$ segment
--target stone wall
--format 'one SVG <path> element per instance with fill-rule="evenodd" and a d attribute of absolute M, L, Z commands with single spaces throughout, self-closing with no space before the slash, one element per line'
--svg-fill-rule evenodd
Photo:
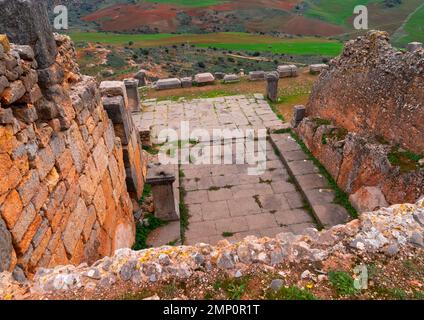
<path fill-rule="evenodd" d="M 422 153 L 424 149 L 424 49 L 406 53 L 398 51 L 390 46 L 388 36 L 385 32 L 371 31 L 366 36 L 360 37 L 347 43 L 341 56 L 331 61 L 329 70 L 323 72 L 314 87 L 307 108 L 307 116 L 315 118 L 323 118 L 332 120 L 335 124 L 355 133 L 377 135 L 392 143 L 399 143 L 403 148 L 418 153 Z"/>
<path fill-rule="evenodd" d="M 139 133 L 133 121 L 132 115 L 132 111 L 136 109 L 136 105 L 140 109 L 140 100 L 133 97 L 135 90 L 138 98 L 137 86 L 131 90 L 133 94 L 132 98 L 127 97 L 128 89 L 124 83 L 120 81 L 105 81 L 100 84 L 100 88 L 102 96 L 102 103 L 107 113 L 113 124 L 116 136 L 120 138 L 123 146 L 124 162 L 126 173 L 127 190 L 132 194 L 134 199 L 141 199 L 143 192 L 147 174 L 147 167 L 148 157 L 147 152 L 142 149 L 142 144 Z"/>
<path fill-rule="evenodd" d="M 258 238 L 254 236 L 247 237 L 238 243 L 233 244 L 224 239 L 215 246 L 207 244 L 198 244 L 194 246 L 167 246 L 137 251 L 126 249 L 120 249 L 111 257 L 106 257 L 89 266 L 85 264 L 78 266 L 59 266 L 53 269 L 40 268 L 32 281 L 21 283 L 15 282 L 8 272 L 0 273 L 0 299 L 33 299 L 74 297 L 104 297 L 104 292 L 119 292 L 119 288 L 129 288 L 131 284 L 136 291 L 150 284 L 162 284 L 180 280 L 188 282 L 190 278 L 203 284 L 207 274 L 227 275 L 232 278 L 244 275 L 249 269 L 257 272 L 262 269 L 270 273 L 275 272 L 275 268 L 282 265 L 297 266 L 304 263 L 319 269 L 327 265 L 334 265 L 334 261 L 367 261 L 366 255 L 379 253 L 385 256 L 385 261 L 392 259 L 401 259 L 403 253 L 411 254 L 411 250 L 419 250 L 424 248 L 423 236 L 424 232 L 424 198 L 414 204 L 402 204 L 364 214 L 358 219 L 343 225 L 339 225 L 320 232 L 312 228 L 306 229 L 304 234 L 282 233 L 273 238 Z"/>
<path fill-rule="evenodd" d="M 6 37 L 0 47 L 0 171 L 0 272 L 5 270 L 29 274 L 35 271 L 37 267 L 50 267 L 69 264 L 77 265 L 82 262 L 92 262 L 121 248 L 129 247 L 134 243 L 135 229 L 131 200 L 126 188 L 122 146 L 120 139 L 115 137 L 114 128 L 102 105 L 97 84 L 93 78 L 80 75 L 75 60 L 75 52 L 68 37 L 44 33 L 35 35 L 42 38 L 44 43 L 56 46 L 46 53 L 40 48 L 20 45 L 8 45 Z M 48 60 L 51 52 L 58 52 L 53 60 Z M 34 27 L 29 29 L 29 34 L 38 28 Z M 8 28 L 0 30 L 9 34 Z"/>
<path fill-rule="evenodd" d="M 349 132 L 343 128 L 324 123 L 322 119 L 305 118 L 300 124 L 296 130 L 306 145 L 313 154 L 327 169 L 342 190 L 351 195 L 350 200 L 359 212 L 369 211 L 391 204 L 410 202 L 415 202 L 420 196 L 424 195 L 424 167 L 406 170 L 401 167 L 391 164 L 388 158 L 393 146 L 386 143 L 382 144 L 378 139 Z"/>

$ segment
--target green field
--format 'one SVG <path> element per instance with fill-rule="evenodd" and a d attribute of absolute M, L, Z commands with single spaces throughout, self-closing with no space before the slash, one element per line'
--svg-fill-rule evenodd
<path fill-rule="evenodd" d="M 383 2 L 380 0 L 324 0 L 319 1 L 313 0 L 307 0 L 308 8 L 306 12 L 306 16 L 339 25 L 345 25 L 347 21 L 353 14 L 354 7 L 358 5 L 366 5 L 378 2 Z"/>
<path fill-rule="evenodd" d="M 225 1 L 219 0 L 144 0 L 145 2 L 160 3 L 166 4 L 177 5 L 185 7 L 204 7 L 216 5 L 221 3 Z"/>
<path fill-rule="evenodd" d="M 404 31 L 407 35 L 401 38 L 396 42 L 401 45 L 405 45 L 410 42 L 415 41 L 424 41 L 424 2 L 421 8 L 420 6 L 405 24 L 403 28 L 403 33 Z"/>
<path fill-rule="evenodd" d="M 304 55 L 314 55 L 335 56 L 341 53 L 342 47 L 342 43 L 338 41 L 332 41 L 324 39 L 310 37 L 290 39 L 283 39 L 270 36 L 231 32 L 223 33 L 197 34 L 181 34 L 177 35 L 169 34 L 154 34 L 150 35 L 140 34 L 91 33 L 78 32 L 69 34 L 74 42 L 87 42 L 126 46 L 130 44 L 134 47 L 140 47 L 144 48 L 164 46 L 169 46 L 182 43 L 194 45 L 201 47 L 213 47 L 221 49 L 239 51 L 256 51 L 261 52 L 265 51 L 277 54 Z"/>
<path fill-rule="evenodd" d="M 93 32 L 73 32 L 69 34 L 74 42 L 96 42 L 104 44 L 112 44 L 125 45 L 129 43 L 130 41 L 140 43 L 148 41 L 154 41 L 162 39 L 166 39 L 175 36 L 171 34 L 121 34 L 115 33 Z"/>
<path fill-rule="evenodd" d="M 257 44 L 234 43 L 216 44 L 198 44 L 199 47 L 213 47 L 221 49 L 236 51 L 257 51 L 261 52 L 265 51 L 274 53 L 275 54 L 302 55 L 312 55 L 335 56 L 339 55 L 341 53 L 343 45 L 339 42 L 324 42 L 305 40 L 304 41 L 298 40 L 297 41 L 285 40 L 280 43 L 264 44 L 263 43 Z"/>

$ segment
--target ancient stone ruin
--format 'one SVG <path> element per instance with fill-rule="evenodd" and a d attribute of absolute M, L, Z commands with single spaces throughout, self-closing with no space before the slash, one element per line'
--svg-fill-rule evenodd
<path fill-rule="evenodd" d="M 333 176 L 339 186 L 352 196 L 352 200 L 360 211 L 372 210 L 384 205 L 408 202 L 415 202 L 424 192 L 424 170 L 419 159 L 423 157 L 424 143 L 424 50 L 418 48 L 411 52 L 401 52 L 391 47 L 387 33 L 373 31 L 364 36 L 347 43 L 341 56 L 331 61 L 329 70 L 323 72 L 314 87 L 306 111 L 307 118 L 299 125 L 297 131 L 308 147 Z"/>
<path fill-rule="evenodd" d="M 237 278 L 251 270 L 271 270 L 281 264 L 307 263 L 320 265 L 348 256 L 352 261 L 365 255 L 379 253 L 391 258 L 407 248 L 424 248 L 424 170 L 420 161 L 410 160 L 424 150 L 423 75 L 424 51 L 416 44 L 411 44 L 407 52 L 400 52 L 390 47 L 386 33 L 372 32 L 348 43 L 342 55 L 327 65 L 311 66 L 311 73 L 321 73 L 307 106 L 296 106 L 292 123 L 282 123 L 262 94 L 175 101 L 140 100 L 138 87 L 145 85 L 145 71 L 140 72 L 134 80 L 98 82 L 81 74 L 75 58 L 75 50 L 69 37 L 52 33 L 48 20 L 45 5 L 42 1 L 0 1 L 1 19 L 0 25 L 0 65 L 0 297 L 27 298 L 74 292 L 101 292 L 123 283 L 138 286 L 172 280 L 185 280 L 214 273 Z M 142 150 L 160 142 L 159 132 L 162 127 L 178 129 L 183 121 L 190 121 L 194 127 L 209 130 L 230 128 L 264 130 L 266 135 L 263 147 L 267 168 L 262 176 L 249 176 L 246 164 L 211 165 L 194 166 L 191 158 L 188 164 L 165 166 Z M 185 234 L 185 245 L 165 246 L 137 251 L 131 250 L 136 234 L 134 212 L 147 182 L 151 185 L 156 215 L 163 220 L 175 223 L 177 236 L 182 238 L 180 220 L 184 210 L 190 227 Z M 298 67 L 289 64 L 269 73 L 259 71 L 248 74 L 251 81 L 266 80 L 266 96 L 271 101 L 278 101 L 278 82 L 280 78 L 298 76 Z M 215 75 L 205 73 L 194 76 L 195 84 L 209 84 L 220 78 L 228 82 L 239 81 L 239 75 Z M 192 86 L 191 78 L 158 80 L 155 89 L 162 90 Z M 228 147 L 228 143 L 208 138 L 187 144 L 223 148 Z M 337 199 L 341 192 L 334 183 L 347 193 L 360 215 L 357 220 L 352 208 Z M 247 142 L 236 137 L 234 146 L 230 145 L 231 156 L 237 156 L 237 148 L 246 149 Z M 406 154 L 411 162 L 403 163 Z"/>
<path fill-rule="evenodd" d="M 128 248 L 133 244 L 135 233 L 132 202 L 127 189 L 122 142 L 115 134 L 114 125 L 103 107 L 98 86 L 94 79 L 81 75 L 75 60 L 75 52 L 69 37 L 54 35 L 46 18 L 45 5 L 40 1 L 0 1 L 1 16 L 0 33 L 6 33 L 0 46 L 0 94 L 1 98 L 0 117 L 0 214 L 1 245 L 0 250 L 0 271 L 31 274 L 38 268 L 95 261 L 101 257 L 110 255 L 119 248 Z M 124 153 L 132 154 L 134 150 L 129 150 Z M 9 47 L 8 38 L 12 43 Z"/>

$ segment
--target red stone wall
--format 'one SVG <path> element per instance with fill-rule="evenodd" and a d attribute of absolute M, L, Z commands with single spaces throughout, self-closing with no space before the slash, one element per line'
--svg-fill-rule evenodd
<path fill-rule="evenodd" d="M 424 167 L 405 172 L 390 163 L 388 156 L 392 146 L 388 144 L 381 144 L 377 139 L 348 132 L 333 125 L 323 125 L 316 120 L 305 118 L 296 130 L 306 145 L 317 159 L 321 162 L 337 183 L 339 187 L 350 195 L 361 194 L 364 188 L 372 187 L 380 193 L 380 198 L 391 204 L 414 202 L 424 195 Z M 371 199 L 363 199 L 355 200 L 351 199 L 353 205 L 359 208 L 364 206 L 361 202 L 372 202 Z M 372 206 L 369 211 L 375 210 Z"/>
<path fill-rule="evenodd" d="M 341 56 L 333 60 L 330 64 L 330 69 L 323 72 L 314 87 L 307 108 L 307 116 L 313 118 L 322 118 L 332 120 L 334 124 L 346 128 L 349 132 L 379 136 L 394 144 L 399 144 L 404 148 L 419 154 L 424 152 L 424 50 L 403 53 L 391 47 L 387 33 L 374 31 L 364 36 L 347 43 Z"/>
<path fill-rule="evenodd" d="M 130 246 L 134 243 L 135 229 L 131 201 L 125 183 L 126 176 L 120 139 L 115 137 L 114 128 L 101 103 L 98 86 L 94 79 L 80 75 L 75 60 L 75 52 L 68 37 L 56 36 L 59 53 L 53 66 L 37 72 L 37 64 L 27 47 L 13 48 L 9 51 L 2 46 L 0 53 L 0 218 L 0 234 L 4 235 L 1 240 L 0 270 L 14 271 L 18 267 L 31 274 L 36 268 L 96 261 L 100 257 L 112 254 L 117 249 Z"/>

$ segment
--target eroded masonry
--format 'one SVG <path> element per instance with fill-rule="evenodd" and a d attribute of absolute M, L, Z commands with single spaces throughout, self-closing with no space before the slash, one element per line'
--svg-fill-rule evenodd
<path fill-rule="evenodd" d="M 0 2 L 2 15 L 0 31 L 8 35 L 1 38 L 0 53 L 0 93 L 1 97 L 0 120 L 0 215 L 0 270 L 30 273 L 35 272 L 36 268 L 96 261 L 100 257 L 113 254 L 116 249 L 130 247 L 134 241 L 135 228 L 132 203 L 128 190 L 135 192 L 143 187 L 141 148 L 137 142 L 132 145 L 130 132 L 123 132 L 131 142 L 116 137 L 114 125 L 103 106 L 98 85 L 94 79 L 80 75 L 75 59 L 75 52 L 68 36 L 54 35 L 46 18 L 44 5 L 39 2 Z M 132 179 L 131 170 L 126 164 L 123 155 L 136 165 L 140 176 Z M 126 170 L 130 171 L 127 180 Z"/>
<path fill-rule="evenodd" d="M 418 47 L 403 53 L 390 47 L 386 33 L 372 32 L 347 44 L 342 55 L 327 66 L 316 66 L 321 73 L 307 106 L 297 106 L 292 124 L 280 121 L 262 94 L 182 101 L 140 101 L 137 80 L 97 82 L 92 78 L 80 74 L 73 45 L 69 37 L 52 33 L 45 7 L 41 1 L 0 1 L 0 10 L 4 13 L 0 25 L 0 68 L 0 273 L 0 299 L 4 294 L 20 296 L 30 291 L 38 294 L 70 290 L 89 290 L 109 288 L 119 281 L 137 284 L 152 283 L 172 278 L 185 279 L 206 272 L 224 272 L 232 276 L 241 274 L 251 266 L 275 267 L 280 263 L 305 261 L 319 263 L 341 255 L 355 256 L 365 252 L 379 252 L 391 257 L 408 247 L 424 248 L 424 169 L 423 164 L 424 50 Z M 266 130 L 266 142 L 261 149 L 249 150 L 245 139 L 235 138 L 230 143 L 212 140 L 173 141 L 175 147 L 200 148 L 199 156 L 224 161 L 224 154 L 208 154 L 202 150 L 230 148 L 231 159 L 237 158 L 237 150 L 265 154 L 266 171 L 259 175 L 248 175 L 249 164 L 195 164 L 196 158 L 185 164 L 162 165 L 157 156 L 146 153 L 161 142 L 158 135 L 163 128 L 179 130 L 183 121 L 189 121 L 193 129 L 212 129 Z M 137 207 L 147 181 L 152 187 L 156 215 L 170 223 L 165 230 L 167 241 L 157 241 L 158 248 L 137 251 L 130 250 L 135 240 L 136 220 L 143 220 Z M 294 73 L 291 65 L 260 77 L 268 83 L 268 98 L 276 98 L 278 78 Z M 183 240 L 187 246 L 168 245 Z"/>

